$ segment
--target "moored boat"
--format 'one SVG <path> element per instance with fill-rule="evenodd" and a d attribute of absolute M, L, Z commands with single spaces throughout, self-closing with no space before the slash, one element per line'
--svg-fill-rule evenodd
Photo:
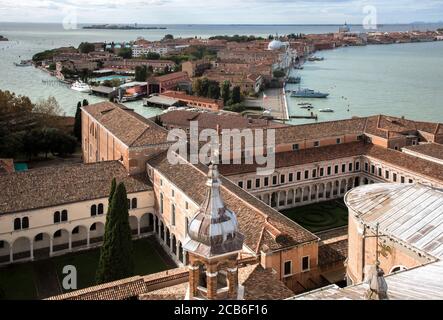
<path fill-rule="evenodd" d="M 289 77 L 287 81 L 287 83 L 294 84 L 299 84 L 301 81 L 301 77 Z"/>
<path fill-rule="evenodd" d="M 331 113 L 335 111 L 334 110 L 329 108 L 324 108 L 326 109 L 320 109 L 319 112 L 327 113 Z"/>
<path fill-rule="evenodd" d="M 309 89 L 299 89 L 297 90 L 296 90 L 291 93 L 291 97 L 302 98 L 326 98 L 330 95 L 328 93 L 324 93 L 316 91 Z"/>
<path fill-rule="evenodd" d="M 83 82 L 84 81 L 78 80 L 72 84 L 71 89 L 77 91 L 85 93 L 87 93 L 91 92 L 91 88 L 88 84 Z"/>
<path fill-rule="evenodd" d="M 25 67 L 30 66 L 32 65 L 32 61 L 30 60 L 21 60 L 20 63 L 15 63 L 14 61 L 14 65 L 18 67 Z"/>

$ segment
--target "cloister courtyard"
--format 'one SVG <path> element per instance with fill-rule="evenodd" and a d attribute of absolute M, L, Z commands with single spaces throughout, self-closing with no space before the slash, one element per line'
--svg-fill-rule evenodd
<path fill-rule="evenodd" d="M 291 219 L 310 231 L 316 233 L 345 226 L 348 224 L 348 211 L 342 199 L 329 201 L 286 210 L 282 211 L 284 215 Z"/>
<path fill-rule="evenodd" d="M 0 268 L 0 299 L 40 299 L 59 294 L 64 293 L 62 286 L 64 266 L 70 265 L 75 266 L 77 271 L 78 289 L 82 289 L 95 285 L 95 275 L 99 260 L 100 248 L 78 252 L 36 261 L 6 266 Z M 145 239 L 134 241 L 134 251 L 135 275 L 146 275 L 177 267 L 154 238 L 150 237 Z"/>

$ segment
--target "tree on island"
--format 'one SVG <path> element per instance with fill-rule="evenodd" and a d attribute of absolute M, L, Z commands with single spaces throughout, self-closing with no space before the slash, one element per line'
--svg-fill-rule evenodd
<path fill-rule="evenodd" d="M 171 34 L 167 34 L 167 36 L 166 34 L 162 40 L 163 41 L 173 40 L 174 38 L 175 37 Z"/>
<path fill-rule="evenodd" d="M 231 85 L 229 81 L 225 80 L 222 85 L 221 88 L 221 96 L 223 100 L 224 104 L 227 104 L 231 97 L 230 87 Z"/>
<path fill-rule="evenodd" d="M 210 81 L 208 89 L 208 92 L 207 97 L 209 98 L 218 100 L 220 97 L 220 87 L 218 82 L 214 81 Z"/>
<path fill-rule="evenodd" d="M 153 52 L 148 52 L 148 53 L 143 55 L 144 58 L 150 60 L 159 60 L 161 57 L 159 53 Z"/>
<path fill-rule="evenodd" d="M 113 193 L 111 189 L 109 206 L 105 229 L 104 240 L 101 250 L 99 263 L 96 276 L 96 284 L 102 284 L 133 276 L 134 271 L 133 248 L 129 218 L 128 203 L 126 190 L 124 184 L 120 183 Z"/>
<path fill-rule="evenodd" d="M 135 81 L 139 81 L 142 82 L 146 81 L 148 74 L 147 68 L 144 64 L 143 66 L 137 66 L 135 69 Z"/>
<path fill-rule="evenodd" d="M 80 142 L 82 141 L 81 136 L 82 132 L 81 131 L 81 111 L 82 103 L 80 102 L 78 102 L 75 117 L 75 119 L 73 131 L 74 136 L 78 139 L 76 140 Z"/>
<path fill-rule="evenodd" d="M 118 55 L 119 56 L 123 58 L 124 59 L 131 59 L 133 53 L 131 48 L 123 48 L 119 50 Z"/>
<path fill-rule="evenodd" d="M 286 75 L 285 71 L 281 69 L 278 69 L 273 72 L 273 77 L 276 78 L 282 78 Z"/>
<path fill-rule="evenodd" d="M 230 104 L 237 104 L 241 102 L 241 88 L 239 86 L 235 86 L 233 89 L 232 94 L 232 103 Z"/>
<path fill-rule="evenodd" d="M 79 49 L 80 53 L 84 53 L 85 54 L 95 51 L 95 45 L 91 43 L 86 42 L 82 42 L 79 46 L 78 51 Z"/>

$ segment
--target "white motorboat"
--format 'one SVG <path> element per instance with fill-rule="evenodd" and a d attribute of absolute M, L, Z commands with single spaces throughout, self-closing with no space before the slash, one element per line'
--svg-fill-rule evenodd
<path fill-rule="evenodd" d="M 330 113 L 334 112 L 334 110 L 329 108 L 324 108 L 326 109 L 320 109 L 319 112 L 325 112 Z"/>
<path fill-rule="evenodd" d="M 84 81 L 79 80 L 79 81 L 74 82 L 71 87 L 71 89 L 77 91 L 85 93 L 87 93 L 91 92 L 91 88 L 88 84 L 83 82 Z"/>

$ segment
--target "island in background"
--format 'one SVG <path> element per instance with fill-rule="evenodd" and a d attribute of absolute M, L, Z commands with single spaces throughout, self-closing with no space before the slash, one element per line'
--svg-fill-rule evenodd
<path fill-rule="evenodd" d="M 84 26 L 83 29 L 98 29 L 119 30 L 144 30 L 159 29 L 163 30 L 168 28 L 165 27 L 145 26 L 138 26 L 137 24 L 131 25 L 126 25 L 106 24 L 102 24 L 100 25 L 96 25 Z"/>
<path fill-rule="evenodd" d="M 8 39 L 1 35 L 0 36 L 0 41 L 8 41 Z"/>

